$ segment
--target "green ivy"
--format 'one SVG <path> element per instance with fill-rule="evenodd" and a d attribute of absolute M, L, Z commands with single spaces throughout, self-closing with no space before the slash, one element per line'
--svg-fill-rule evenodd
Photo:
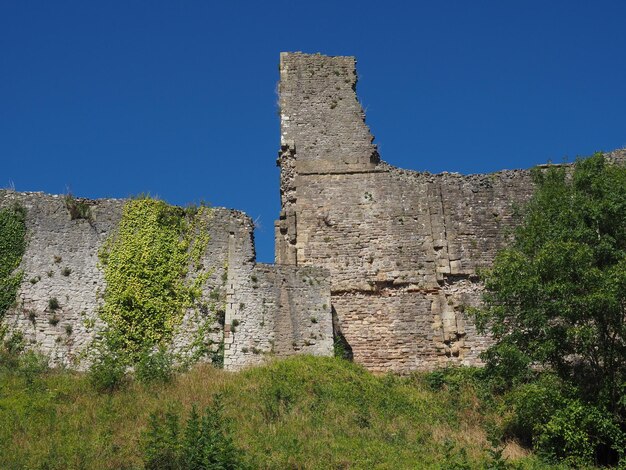
<path fill-rule="evenodd" d="M 105 243 L 99 254 L 107 286 L 105 292 L 101 316 L 108 326 L 107 337 L 110 346 L 125 353 L 133 360 L 144 350 L 158 344 L 166 344 L 171 340 L 176 327 L 182 319 L 185 309 L 194 307 L 201 295 L 201 289 L 209 275 L 200 262 L 209 240 L 206 224 L 209 216 L 209 209 L 203 206 L 189 210 L 171 206 L 162 201 L 149 198 L 132 199 L 125 204 L 119 228 Z"/>
<path fill-rule="evenodd" d="M 15 272 L 21 262 L 26 246 L 26 224 L 25 226 L 26 210 L 17 203 L 8 208 L 0 209 L 0 319 L 1 321 L 6 312 L 15 302 L 16 295 L 23 278 L 23 271 Z"/>

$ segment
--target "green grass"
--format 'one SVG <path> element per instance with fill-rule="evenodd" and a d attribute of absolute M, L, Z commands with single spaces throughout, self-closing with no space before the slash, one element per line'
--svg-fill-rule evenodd
<path fill-rule="evenodd" d="M 173 410 L 185 420 L 194 404 L 200 411 L 210 405 L 217 393 L 222 396 L 223 414 L 241 458 L 252 468 L 282 469 L 287 468 L 317 469 L 321 468 L 370 469 L 432 468 L 437 469 L 498 468 L 485 429 L 497 416 L 488 412 L 470 384 L 436 389 L 423 374 L 405 378 L 373 375 L 357 365 L 338 359 L 301 356 L 279 361 L 238 373 L 231 373 L 201 364 L 164 385 L 144 385 L 134 382 L 113 393 L 98 393 L 90 385 L 87 375 L 65 371 L 38 371 L 36 361 L 11 368 L 0 366 L 0 469 L 104 469 L 143 468 L 143 452 L 150 415 Z M 519 468 L 546 468 L 536 458 L 511 443 L 503 454 L 514 457 Z"/>

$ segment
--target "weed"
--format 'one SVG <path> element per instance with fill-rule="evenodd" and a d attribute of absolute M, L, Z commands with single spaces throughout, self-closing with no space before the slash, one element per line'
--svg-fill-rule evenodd
<path fill-rule="evenodd" d="M 122 389 L 127 382 L 126 377 L 126 367 L 118 354 L 108 351 L 101 351 L 92 364 L 89 370 L 89 380 L 93 388 L 100 392 L 106 392 L 110 393 L 116 390 Z"/>
<path fill-rule="evenodd" d="M 57 264 L 61 263 L 62 261 L 62 257 L 58 255 L 55 255 L 53 258 L 54 263 Z"/>
<path fill-rule="evenodd" d="M 71 268 L 67 267 L 65 267 L 61 270 L 61 274 L 66 277 L 68 277 L 71 273 L 72 272 Z"/>
<path fill-rule="evenodd" d="M 171 406 L 163 414 L 153 413 L 149 420 L 149 427 L 144 436 L 144 464 L 146 469 L 239 469 L 244 467 L 241 457 L 242 452 L 235 447 L 230 432 L 230 422 L 224 417 L 221 396 L 215 395 L 212 405 L 206 408 L 203 415 L 199 415 L 194 403 L 183 430 L 181 429 L 179 416 Z"/>
<path fill-rule="evenodd" d="M 65 331 L 68 337 L 69 336 L 73 333 L 73 328 L 71 324 L 66 324 L 65 327 Z"/>
<path fill-rule="evenodd" d="M 58 299 L 55 297 L 53 297 L 49 299 L 48 304 L 48 309 L 52 311 L 55 311 L 60 308 L 60 305 Z"/>
<path fill-rule="evenodd" d="M 55 315 L 53 315 L 48 321 L 50 325 L 55 326 L 60 322 L 60 319 Z"/>
<path fill-rule="evenodd" d="M 161 347 L 154 351 L 145 350 L 141 355 L 135 367 L 135 376 L 138 381 L 144 384 L 157 383 L 168 383 L 172 381 L 174 375 L 173 364 L 173 357 L 167 352 L 165 348 Z"/>
<path fill-rule="evenodd" d="M 71 220 L 82 219 L 87 220 L 91 222 L 93 218 L 90 205 L 84 200 L 75 198 L 70 192 L 64 196 L 64 200 L 65 206 L 68 211 L 70 215 Z"/>

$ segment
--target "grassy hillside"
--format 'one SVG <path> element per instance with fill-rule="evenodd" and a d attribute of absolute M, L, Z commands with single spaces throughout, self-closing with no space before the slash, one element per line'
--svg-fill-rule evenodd
<path fill-rule="evenodd" d="M 487 432 L 502 418 L 493 403 L 486 407 L 468 381 L 461 379 L 438 383 L 441 376 L 420 374 L 405 378 L 372 375 L 358 365 L 332 358 L 295 357 L 237 373 L 230 373 L 202 364 L 188 372 L 176 376 L 170 384 L 147 385 L 132 382 L 112 394 L 94 391 L 85 375 L 64 371 L 40 371 L 35 360 L 25 361 L 18 367 L 0 367 L 0 469 L 62 469 L 75 468 L 100 469 L 143 468 L 150 415 L 153 423 L 168 412 L 180 416 L 183 426 L 193 404 L 201 411 L 219 394 L 223 403 L 222 421 L 227 425 L 240 458 L 251 468 L 291 469 L 350 468 L 429 468 L 452 469 L 477 468 L 509 468 L 503 458 L 522 468 L 547 468 L 510 442 L 503 450 L 503 457 L 490 445 Z"/>

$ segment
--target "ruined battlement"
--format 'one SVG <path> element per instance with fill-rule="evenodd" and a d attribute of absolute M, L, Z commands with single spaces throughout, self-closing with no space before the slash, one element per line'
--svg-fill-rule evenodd
<path fill-rule="evenodd" d="M 281 53 L 280 64 L 279 102 L 281 119 L 281 147 L 283 153 L 295 144 L 297 153 L 296 168 L 299 174 L 318 173 L 339 173 L 372 169 L 379 161 L 377 149 L 373 142 L 374 138 L 365 122 L 365 116 L 355 94 L 357 78 L 355 57 L 330 57 L 317 54 Z"/>
<path fill-rule="evenodd" d="M 435 174 L 398 169 L 381 160 L 356 94 L 356 59 L 297 53 L 281 53 L 279 94 L 281 129 L 279 157 L 281 210 L 275 225 L 276 256 L 274 265 L 255 263 L 252 220 L 242 212 L 220 208 L 212 209 L 202 229 L 209 240 L 199 263 L 209 272 L 198 303 L 211 308 L 188 308 L 174 335 L 170 349 L 182 356 L 194 356 L 198 344 L 210 345 L 215 352 L 223 348 L 224 367 L 233 370 L 261 362 L 268 357 L 305 353 L 331 356 L 334 342 L 339 341 L 355 360 L 373 371 L 406 372 L 449 364 L 479 365 L 479 354 L 489 346 L 490 338 L 479 334 L 465 308 L 480 304 L 482 289 L 476 270 L 489 266 L 519 220 L 518 209 L 532 196 L 533 186 L 529 170 L 507 170 L 485 175 Z M 80 200 L 90 208 L 90 218 L 74 218 L 62 196 L 4 191 L 0 193 L 0 209 L 17 202 L 26 209 L 27 246 L 19 268 L 24 273 L 15 304 L 0 321 L 11 331 L 21 331 L 30 345 L 49 356 L 51 363 L 83 368 L 87 366 L 89 349 L 105 327 L 100 312 L 107 287 L 98 255 L 107 239 L 119 229 L 125 199 Z M 626 164 L 625 149 L 606 154 L 615 162 Z M 51 309 L 52 298 L 59 304 Z"/>
<path fill-rule="evenodd" d="M 323 268 L 263 265 L 255 262 L 252 220 L 242 212 L 223 208 L 212 208 L 206 217 L 205 234 L 209 241 L 199 261 L 209 274 L 202 287 L 202 295 L 197 304 L 207 306 L 200 308 L 187 308 L 181 322 L 175 330 L 170 348 L 181 359 L 197 356 L 200 348 L 209 348 L 213 353 L 222 348 L 225 369 L 236 370 L 248 365 L 262 362 L 266 357 L 301 353 L 331 355 L 333 345 L 328 274 Z M 26 210 L 26 248 L 19 269 L 24 273 L 15 304 L 5 315 L 1 322 L 10 332 L 21 332 L 28 345 L 48 356 L 51 364 L 81 369 L 89 366 L 91 350 L 106 326 L 100 315 L 107 287 L 99 255 L 104 243 L 119 227 L 126 199 L 80 200 L 89 207 L 89 218 L 71 218 L 64 196 L 8 191 L 1 191 L 0 196 L 0 209 L 18 204 Z"/>
<path fill-rule="evenodd" d="M 281 172 L 281 213 L 276 225 L 276 262 L 280 264 L 322 266 L 330 271 L 331 296 L 336 326 L 351 348 L 355 360 L 372 370 L 405 372 L 451 364 L 479 365 L 479 355 L 490 343 L 489 338 L 478 334 L 471 318 L 465 313 L 466 307 L 479 305 L 482 289 L 476 269 L 489 266 L 499 250 L 505 246 L 512 228 L 519 222 L 518 209 L 531 197 L 533 186 L 529 170 L 508 170 L 485 175 L 435 174 L 398 169 L 380 159 L 356 95 L 355 58 L 294 53 L 281 55 L 281 145 L 278 161 Z M 617 161 L 625 155 L 623 151 L 609 155 Z"/>

